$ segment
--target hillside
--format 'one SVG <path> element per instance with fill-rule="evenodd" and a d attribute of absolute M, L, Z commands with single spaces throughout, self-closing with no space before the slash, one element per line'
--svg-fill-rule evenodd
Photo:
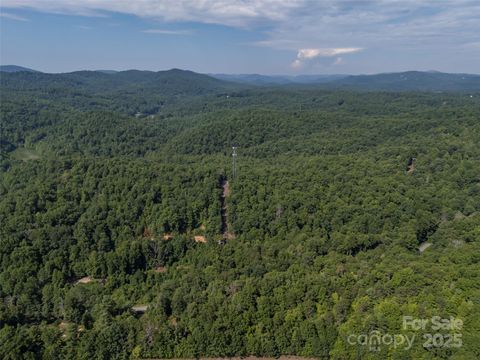
<path fill-rule="evenodd" d="M 85 90 L 97 92 L 117 90 L 117 91 L 136 90 L 157 90 L 169 95 L 175 95 L 184 94 L 191 95 L 209 93 L 227 89 L 229 84 L 202 74 L 176 69 L 156 72 L 132 70 L 118 72 L 86 71 L 80 71 L 68 73 L 53 74 L 22 72 L 16 71 L 2 76 L 2 84 L 4 88 L 13 90 L 17 87 L 24 89 L 31 89 L 40 88 L 45 89 L 57 88 L 63 86 L 75 86 L 75 90 Z"/>
<path fill-rule="evenodd" d="M 346 77 L 348 75 L 299 75 L 295 76 L 279 75 L 242 74 L 212 74 L 213 77 L 223 80 L 254 85 L 275 85 L 298 84 L 315 84 L 326 83 Z"/>
<path fill-rule="evenodd" d="M 319 86 L 326 89 L 342 89 L 376 91 L 408 91 L 439 92 L 472 91 L 476 92 L 480 91 L 480 75 L 464 74 L 451 74 L 436 72 L 407 71 L 398 73 L 366 75 L 308 75 L 286 76 L 272 76 L 252 74 L 253 75 L 237 75 L 215 74 L 214 77 L 224 80 L 260 86 L 285 85 L 302 85 Z"/>
<path fill-rule="evenodd" d="M 184 98 L 190 98 L 210 94 L 224 94 L 230 91 L 242 89 L 242 85 L 222 81 L 205 75 L 183 70 L 173 69 L 172 70 L 155 72 L 133 70 L 110 73 L 95 71 L 83 71 L 55 74 L 19 72 L 13 73 L 4 73 L 0 78 L 1 85 L 5 98 L 20 102 L 24 95 L 34 96 L 39 101 L 61 100 L 62 104 L 66 103 L 77 108 L 90 109 L 115 109 L 119 111 L 144 116 L 157 113 L 162 106 L 179 101 Z"/>
<path fill-rule="evenodd" d="M 321 359 L 479 359 L 480 297 L 480 214 L 480 97 L 462 93 L 358 91 L 307 86 L 248 87 L 181 70 L 161 72 L 126 71 L 117 73 L 81 72 L 62 74 L 17 73 L 1 75 L 0 247 L 0 358 L 93 359 L 236 357 L 293 355 Z M 350 334 L 370 334 L 373 328 L 389 334 L 413 334 L 402 329 L 402 318 L 456 317 L 462 320 L 462 347 L 423 347 L 422 331 L 410 349 L 382 346 L 376 351 L 347 343 Z M 233 176 L 231 146 L 237 146 L 236 177 Z"/>
<path fill-rule="evenodd" d="M 0 72 L 12 73 L 21 72 L 38 72 L 38 71 L 24 67 L 15 65 L 0 65 Z"/>
<path fill-rule="evenodd" d="M 404 72 L 367 75 L 272 75 L 250 74 L 201 74 L 190 71 L 175 69 L 155 72 L 134 70 L 120 71 L 107 70 L 87 71 L 78 71 L 69 73 L 53 74 L 45 74 L 29 69 L 13 65 L 5 65 L 0 67 L 0 72 L 4 72 L 3 76 L 5 85 L 11 81 L 11 89 L 15 86 L 27 87 L 32 85 L 44 88 L 74 87 L 76 91 L 82 90 L 97 93 L 114 90 L 123 91 L 143 91 L 147 93 L 153 91 L 169 95 L 199 95 L 213 93 L 217 93 L 254 86 L 307 86 L 333 90 L 339 89 L 352 90 L 377 91 L 461 92 L 480 92 L 480 75 L 468 74 L 454 74 L 435 72 L 408 71 Z"/>
<path fill-rule="evenodd" d="M 431 91 L 438 92 L 445 91 L 449 92 L 462 91 L 480 91 L 480 75 L 462 74 L 451 74 L 435 72 L 430 72 L 408 71 L 408 72 L 385 74 L 369 75 L 349 76 L 335 81 L 330 84 L 335 87 L 353 89 L 379 91 L 377 90 L 390 91 Z"/>

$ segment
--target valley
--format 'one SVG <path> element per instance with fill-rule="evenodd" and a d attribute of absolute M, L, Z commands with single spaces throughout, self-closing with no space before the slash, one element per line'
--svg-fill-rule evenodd
<path fill-rule="evenodd" d="M 480 167 L 480 95 L 471 84 L 463 91 L 432 92 L 385 84 L 385 76 L 376 76 L 365 90 L 347 86 L 327 88 L 324 84 L 259 86 L 217 79 L 209 76 L 176 69 L 168 71 L 79 72 L 56 74 L 19 71 L 0 75 L 2 148 L 0 164 L 0 358 L 131 359 L 186 358 L 453 359 L 477 359 L 479 335 Z M 392 335 L 402 331 L 402 316 L 425 318 L 437 316 L 462 318 L 462 347 L 427 349 L 418 341 L 407 351 L 384 346 L 377 352 L 348 343 L 349 335 L 367 333 L 376 328 Z M 430 76 L 431 88 L 444 88 L 444 76 Z M 235 175 L 232 166 L 232 146 L 238 146 Z M 349 79 L 356 84 L 369 80 Z"/>

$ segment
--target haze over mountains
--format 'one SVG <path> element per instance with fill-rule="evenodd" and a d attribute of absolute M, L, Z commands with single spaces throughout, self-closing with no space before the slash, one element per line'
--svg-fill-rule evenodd
<path fill-rule="evenodd" d="M 52 74 L 42 73 L 32 69 L 14 65 L 1 65 L 0 72 L 8 73 L 33 73 L 44 80 L 56 78 L 56 82 L 83 82 L 96 86 L 110 86 L 114 84 L 130 84 L 158 86 L 158 82 L 163 83 L 165 87 L 178 86 L 180 81 L 190 91 L 197 91 L 206 87 L 211 91 L 212 87 L 229 88 L 234 84 L 238 84 L 258 86 L 314 86 L 329 89 L 350 89 L 376 91 L 480 91 L 480 75 L 459 73 L 455 74 L 436 72 L 410 71 L 395 73 L 387 73 L 368 75 L 343 75 L 339 74 L 327 75 L 295 75 L 227 74 L 201 74 L 190 71 L 174 69 L 159 72 L 132 70 L 122 71 L 108 70 L 86 71 L 78 71 L 67 73 Z M 196 89 L 191 88 L 191 84 L 195 84 Z"/>
<path fill-rule="evenodd" d="M 397 73 L 387 73 L 368 75 L 309 75 L 287 76 L 272 76 L 252 74 L 250 75 L 231 75 L 219 74 L 211 76 L 221 79 L 241 83 L 257 85 L 292 85 L 296 84 L 309 85 L 318 85 L 328 88 L 340 88 L 364 90 L 407 91 L 475 91 L 480 89 L 480 75 L 468 74 L 452 74 L 437 72 L 408 71 Z"/>
<path fill-rule="evenodd" d="M 258 85 L 274 85 L 297 84 L 306 84 L 325 83 L 344 78 L 349 75 L 336 74 L 330 75 L 275 75 L 249 74 L 208 74 L 219 79 L 236 82 Z"/>

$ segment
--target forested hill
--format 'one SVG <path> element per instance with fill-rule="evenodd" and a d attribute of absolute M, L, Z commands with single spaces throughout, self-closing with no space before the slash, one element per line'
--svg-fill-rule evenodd
<path fill-rule="evenodd" d="M 14 65 L 0 65 L 0 72 L 14 73 L 15 72 L 37 72 L 37 71 L 32 69 L 20 66 Z"/>
<path fill-rule="evenodd" d="M 102 95 L 116 93 L 120 94 L 144 93 L 150 96 L 163 96 L 167 97 L 187 95 L 198 95 L 216 93 L 240 87 L 231 83 L 213 78 L 207 75 L 199 74 L 194 72 L 176 69 L 156 72 L 148 71 L 131 70 L 118 72 L 92 71 L 80 71 L 68 73 L 51 74 L 36 72 L 19 71 L 2 73 L 0 77 L 3 92 L 26 91 L 40 91 L 54 94 L 55 96 L 70 95 L 74 96 L 80 92 L 84 92 L 90 95 Z"/>
<path fill-rule="evenodd" d="M 324 359 L 406 359 L 480 359 L 480 118 L 480 98 L 477 93 L 362 92 L 304 87 L 247 87 L 188 72 L 174 70 L 159 73 L 131 71 L 118 73 L 82 72 L 55 75 L 30 73 L 1 74 L 0 243 L 0 359 L 134 359 L 296 355 Z M 423 332 L 405 331 L 402 326 L 403 315 L 421 319 L 458 317 L 462 322 L 460 347 L 424 346 Z M 417 335 L 411 348 L 382 345 L 376 350 L 348 342 L 349 336 L 372 333 Z M 237 145 L 237 177 L 233 176 L 231 146 Z M 441 338 L 448 342 L 449 330 L 439 331 Z"/>
<path fill-rule="evenodd" d="M 130 70 L 113 73 L 108 73 L 96 71 L 82 71 L 56 75 L 81 83 L 93 90 L 106 90 L 114 87 L 134 90 L 151 91 L 156 91 L 171 95 L 194 95 L 212 93 L 226 90 L 231 87 L 231 84 L 208 76 L 190 71 L 175 69 L 156 72 L 148 71 Z"/>
<path fill-rule="evenodd" d="M 32 97 L 37 101 L 50 101 L 56 98 L 56 103 L 69 104 L 77 108 L 90 109 L 116 109 L 122 112 L 143 116 L 158 112 L 160 108 L 166 104 L 176 102 L 186 97 L 190 98 L 208 94 L 223 94 L 227 92 L 244 88 L 244 86 L 216 79 L 209 76 L 179 69 L 155 72 L 133 70 L 117 72 L 91 71 L 81 71 L 68 73 L 52 74 L 33 72 L 0 73 L 0 84 L 3 98 L 15 101 L 21 101 L 26 97 Z"/>
<path fill-rule="evenodd" d="M 214 75 L 217 78 L 246 84 L 267 86 L 280 85 L 308 85 L 312 87 L 320 87 L 326 89 L 343 89 L 377 91 L 404 91 L 441 92 L 473 91 L 476 92 L 480 91 L 480 75 L 466 74 L 452 74 L 437 72 L 409 71 L 405 72 L 367 75 L 309 75 L 287 76 L 272 76 L 252 74 L 250 75 L 226 75 L 222 74 Z"/>
<path fill-rule="evenodd" d="M 314 84 L 327 83 L 349 76 L 347 75 L 298 75 L 294 76 L 282 75 L 272 75 L 250 74 L 212 74 L 213 77 L 223 80 L 254 85 L 262 85 L 266 86 L 294 84 Z"/>
<path fill-rule="evenodd" d="M 270 87 L 281 86 L 306 86 L 334 90 L 339 89 L 373 91 L 389 91 L 448 92 L 480 92 L 480 75 L 470 74 L 455 74 L 436 72 L 411 71 L 368 75 L 301 75 L 291 76 L 285 75 L 235 74 L 201 74 L 190 71 L 175 69 L 155 72 L 134 70 L 120 71 L 105 70 L 89 71 L 78 71 L 69 73 L 51 74 L 41 73 L 34 70 L 13 65 L 0 66 L 0 77 L 9 88 L 13 89 L 17 86 L 26 89 L 37 86 L 43 89 L 60 89 L 64 87 L 74 87 L 76 91 L 83 90 L 96 93 L 115 90 L 120 91 L 153 91 L 163 95 L 196 95 L 227 91 L 237 88 L 264 86 Z"/>
<path fill-rule="evenodd" d="M 430 72 L 408 71 L 408 72 L 367 75 L 350 76 L 330 82 L 331 87 L 362 90 L 405 91 L 427 91 L 439 92 L 444 91 L 448 92 L 465 91 L 465 92 L 472 91 L 476 92 L 480 91 L 480 75 L 464 74 L 452 74 L 436 72 Z"/>

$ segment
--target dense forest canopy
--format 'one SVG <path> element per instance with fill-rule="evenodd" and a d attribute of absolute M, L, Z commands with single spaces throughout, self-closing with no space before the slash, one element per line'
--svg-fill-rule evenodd
<path fill-rule="evenodd" d="M 4 359 L 107 359 L 295 355 L 328 359 L 476 359 L 480 357 L 480 93 L 374 92 L 323 89 L 318 87 L 248 87 L 193 73 L 174 70 L 155 74 L 133 71 L 117 73 L 81 72 L 58 75 L 21 72 L 1 75 L 0 278 L 0 357 Z M 435 316 L 462 319 L 461 347 L 426 346 L 421 332 L 410 349 L 382 346 L 376 351 L 348 341 L 349 335 L 367 333 L 414 334 L 402 328 L 403 315 L 423 319 Z M 237 146 L 236 178 L 232 173 L 231 146 Z M 228 221 L 229 236 L 225 238 L 223 221 Z"/>

